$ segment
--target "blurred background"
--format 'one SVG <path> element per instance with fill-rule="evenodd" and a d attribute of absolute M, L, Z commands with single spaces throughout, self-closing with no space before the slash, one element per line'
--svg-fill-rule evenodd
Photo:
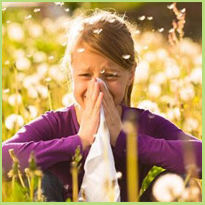
<path fill-rule="evenodd" d="M 9 7 L 9 10 L 15 10 L 15 8 L 21 9 L 20 8 L 32 11 L 32 8 L 38 7 L 42 9 L 41 10 L 39 17 L 43 18 L 48 17 L 54 19 L 58 17 L 63 15 L 70 16 L 74 13 L 76 9 L 82 8 L 85 9 L 104 8 L 108 9 L 109 8 L 116 9 L 119 13 L 126 14 L 130 20 L 137 23 L 140 28 L 147 29 L 155 29 L 164 28 L 164 34 L 167 35 L 169 29 L 174 16 L 172 12 L 167 8 L 171 3 L 151 2 L 63 2 L 56 2 L 55 7 L 53 2 L 3 2 L 1 7 Z M 197 41 L 201 41 L 202 29 L 202 2 L 178 2 L 177 5 L 178 9 L 186 8 L 186 26 L 184 30 L 186 37 L 190 37 Z M 147 17 L 144 20 L 139 19 L 143 16 Z M 146 19 L 148 17 L 152 17 L 152 19 Z"/>
<path fill-rule="evenodd" d="M 46 3 L 42 2 L 6 2 L 2 4 L 2 63 L 3 117 L 3 140 L 10 137 L 24 124 L 48 110 L 61 108 L 73 102 L 73 98 L 70 86 L 70 82 L 65 73 L 61 68 L 60 63 L 64 53 L 67 41 L 66 34 L 66 29 L 69 25 L 70 19 L 75 12 L 80 9 L 106 8 L 114 9 L 121 14 L 126 15 L 130 22 L 136 24 L 137 28 L 134 34 L 135 40 L 140 62 L 136 70 L 135 84 L 132 96 L 132 105 L 149 109 L 154 112 L 170 119 L 176 124 L 197 137 L 201 137 L 201 108 L 202 58 L 201 40 L 202 18 L 202 3 L 177 3 L 176 5 L 171 3 L 140 3 L 136 2 L 128 3 L 118 2 L 106 3 L 94 2 L 90 3 L 86 2 L 71 2 L 67 3 L 59 2 L 50 2 Z M 173 21 L 179 25 L 178 28 L 173 28 Z"/>
<path fill-rule="evenodd" d="M 136 24 L 137 28 L 134 34 L 134 39 L 136 43 L 136 49 L 139 55 L 139 64 L 136 70 L 134 87 L 132 95 L 132 106 L 147 109 L 170 120 L 185 131 L 201 139 L 202 135 L 202 20 L 202 3 L 163 3 L 134 2 L 130 3 L 104 2 L 71 2 L 67 3 L 59 2 L 2 2 L 2 111 L 2 141 L 8 139 L 15 133 L 25 124 L 49 110 L 55 110 L 69 105 L 73 100 L 70 84 L 67 74 L 61 68 L 60 63 L 65 51 L 67 41 L 66 34 L 66 30 L 70 21 L 70 17 L 80 9 L 108 8 L 117 10 L 121 15 L 125 14 L 131 23 Z M 160 170 L 155 168 L 145 180 L 143 185 L 144 189 Z"/>

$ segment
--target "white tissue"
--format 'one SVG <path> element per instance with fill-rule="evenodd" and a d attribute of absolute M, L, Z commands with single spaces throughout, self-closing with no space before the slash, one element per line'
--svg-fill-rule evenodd
<path fill-rule="evenodd" d="M 88 155 L 86 159 L 84 167 L 85 173 L 83 179 L 82 186 L 81 184 L 81 189 L 84 193 L 86 198 L 86 202 L 120 202 L 120 191 L 118 183 L 114 160 L 110 143 L 110 136 L 108 128 L 106 124 L 103 107 L 101 105 L 100 123 L 97 135 L 96 133 L 94 142 L 91 147 Z M 102 79 L 97 79 L 99 83 L 101 80 Z M 107 88 L 105 84 L 104 82 L 105 87 Z"/>

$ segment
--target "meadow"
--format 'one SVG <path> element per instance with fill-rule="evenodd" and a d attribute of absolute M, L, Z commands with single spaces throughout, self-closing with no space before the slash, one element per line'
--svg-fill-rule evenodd
<path fill-rule="evenodd" d="M 60 63 L 65 50 L 67 41 L 65 33 L 66 29 L 70 21 L 69 14 L 69 8 L 64 8 L 64 14 L 55 18 L 44 17 L 41 13 L 41 8 L 18 9 L 2 7 L 2 124 L 2 142 L 11 137 L 25 124 L 49 110 L 57 110 L 69 105 L 74 102 L 70 82 L 68 71 L 62 70 Z M 186 132 L 202 140 L 202 48 L 201 41 L 196 42 L 191 39 L 186 37 L 183 32 L 183 27 L 186 26 L 185 19 L 186 10 L 175 12 L 173 6 L 167 9 L 173 10 L 176 15 L 175 23 L 170 24 L 169 36 L 163 36 L 164 28 L 153 29 L 145 32 L 141 32 L 140 27 L 136 29 L 134 35 L 136 43 L 136 49 L 139 55 L 139 64 L 136 69 L 134 88 L 132 94 L 132 106 L 147 109 L 168 119 Z M 19 184 L 14 181 L 21 176 L 18 170 L 18 161 L 11 150 L 11 156 L 14 162 L 13 171 L 10 172 L 11 182 L 3 182 L 2 193 L 2 201 L 45 201 L 39 190 L 39 195 L 35 197 L 33 193 L 34 186 L 40 189 L 40 182 L 42 175 L 41 171 L 36 167 L 34 156 L 31 156 L 30 162 L 30 166 L 27 171 L 27 176 L 30 189 L 26 188 L 24 183 Z M 156 175 L 164 169 L 158 167 L 154 167 L 144 181 L 141 192 L 143 192 Z M 201 201 L 198 197 L 198 192 L 193 196 L 194 191 L 186 190 L 186 194 L 180 197 L 180 201 Z M 152 21 L 152 16 L 140 16 L 140 21 Z M 194 180 L 200 188 L 202 181 Z"/>

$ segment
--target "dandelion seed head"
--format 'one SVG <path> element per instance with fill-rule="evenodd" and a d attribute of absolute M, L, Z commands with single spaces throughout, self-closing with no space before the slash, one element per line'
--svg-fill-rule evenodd
<path fill-rule="evenodd" d="M 7 8 L 5 7 L 1 9 L 3 10 L 1 11 L 6 11 Z"/>
<path fill-rule="evenodd" d="M 30 99 L 35 99 L 39 97 L 38 92 L 34 86 L 31 86 L 27 88 L 28 92 L 28 97 L 32 98 Z"/>
<path fill-rule="evenodd" d="M 179 77 L 180 73 L 180 69 L 179 66 L 173 63 L 172 65 L 171 61 L 169 65 L 169 62 L 167 62 L 167 67 L 165 69 L 165 73 L 164 71 L 165 76 L 169 79 L 173 79 Z"/>
<path fill-rule="evenodd" d="M 145 61 L 140 61 L 139 66 L 138 64 L 138 69 L 136 69 L 135 74 L 135 81 L 138 83 L 142 83 L 147 81 L 148 80 L 150 67 L 149 63 Z"/>
<path fill-rule="evenodd" d="M 29 26 L 28 31 L 30 36 L 34 38 L 38 38 L 38 37 L 42 36 L 43 32 L 43 27 L 38 24 L 34 23 L 31 23 L 33 24 Z"/>
<path fill-rule="evenodd" d="M 149 100 L 144 100 L 140 102 L 139 102 L 137 107 L 141 109 L 149 110 L 155 114 L 161 113 L 160 112 L 158 106 L 156 103 Z"/>
<path fill-rule="evenodd" d="M 11 95 L 10 95 L 8 99 L 8 103 L 12 106 L 20 105 L 22 102 L 22 96 L 19 94 L 13 94 Z"/>
<path fill-rule="evenodd" d="M 202 54 L 198 54 L 200 55 L 194 56 L 194 60 L 193 58 L 194 61 L 194 64 L 197 66 L 202 66 Z"/>
<path fill-rule="evenodd" d="M 168 52 L 164 49 L 160 48 L 162 49 L 158 49 L 156 52 L 156 54 L 157 58 L 163 60 L 167 58 L 168 54 Z"/>
<path fill-rule="evenodd" d="M 180 120 L 181 118 L 181 113 L 180 108 L 176 107 L 175 108 L 169 109 L 166 114 L 167 118 L 171 120 Z"/>
<path fill-rule="evenodd" d="M 48 75 L 54 80 L 59 81 L 57 82 L 62 82 L 66 80 L 67 80 L 67 79 L 63 72 L 60 71 L 60 69 L 59 65 L 52 65 L 54 66 L 50 66 L 48 70 Z"/>
<path fill-rule="evenodd" d="M 182 178 L 178 175 L 169 173 L 159 177 L 156 181 L 153 187 L 153 194 L 157 201 L 158 200 L 160 202 L 171 202 L 175 200 L 177 198 L 181 196 L 184 190 L 184 183 Z"/>
<path fill-rule="evenodd" d="M 36 85 L 40 83 L 40 81 L 39 83 L 40 79 L 38 75 L 36 74 L 32 75 L 30 75 L 26 76 L 23 80 L 23 85 L 26 89 L 30 89 L 30 87 L 36 86 Z"/>
<path fill-rule="evenodd" d="M 26 57 L 24 57 L 17 59 L 17 60 L 15 64 L 17 69 L 21 71 L 24 71 L 29 69 L 31 65 L 31 64 L 30 60 Z"/>
<path fill-rule="evenodd" d="M 46 52 L 45 54 L 43 51 L 38 51 L 34 53 L 33 56 L 33 60 L 35 63 L 39 63 L 44 62 L 48 59 L 47 58 Z"/>
<path fill-rule="evenodd" d="M 151 51 L 147 52 L 146 52 L 144 56 L 144 60 L 145 58 L 149 63 L 150 61 L 150 63 L 155 61 L 156 59 L 156 53 Z"/>
<path fill-rule="evenodd" d="M 186 87 L 183 87 L 179 90 L 179 94 L 180 98 L 184 101 L 188 101 L 192 99 L 193 99 L 194 95 L 195 97 L 195 92 L 194 88 L 192 84 L 188 84 L 190 85 L 186 85 Z"/>
<path fill-rule="evenodd" d="M 29 117 L 33 119 L 37 117 L 38 115 L 38 111 L 36 107 L 32 105 L 29 105 L 27 108 L 27 109 L 29 113 Z"/>
<path fill-rule="evenodd" d="M 191 132 L 197 130 L 199 126 L 199 124 L 197 120 L 193 118 L 189 117 L 187 119 L 186 117 L 184 124 L 184 128 L 187 132 Z"/>
<path fill-rule="evenodd" d="M 153 83 L 151 83 L 148 88 L 148 93 L 150 97 L 157 98 L 161 95 L 161 89 L 160 85 Z"/>
<path fill-rule="evenodd" d="M 43 99 L 46 99 L 48 96 L 48 90 L 46 86 L 39 84 L 36 86 L 37 93 L 38 92 Z"/>
<path fill-rule="evenodd" d="M 196 202 L 201 201 L 200 198 L 201 198 L 200 194 L 201 196 L 200 189 L 198 187 L 194 186 L 193 187 L 191 186 L 189 187 L 187 187 L 184 191 L 181 198 L 187 202 Z"/>
<path fill-rule="evenodd" d="M 24 118 L 23 120 L 22 116 L 14 114 L 12 114 L 8 116 L 5 121 L 5 127 L 9 130 L 10 130 L 14 129 L 16 124 L 20 127 L 22 127 L 24 124 Z"/>
<path fill-rule="evenodd" d="M 24 72 L 18 72 L 17 75 L 17 81 L 21 83 L 22 83 L 26 75 L 26 73 Z"/>
<path fill-rule="evenodd" d="M 192 82 L 196 84 L 202 84 L 202 68 L 201 67 L 198 67 L 194 68 L 191 72 L 191 73 L 189 77 L 191 82 Z"/>

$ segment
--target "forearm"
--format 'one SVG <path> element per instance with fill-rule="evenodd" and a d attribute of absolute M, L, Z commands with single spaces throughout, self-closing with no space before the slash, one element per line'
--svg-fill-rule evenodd
<path fill-rule="evenodd" d="M 68 137 L 57 139 L 45 141 L 33 142 L 34 141 L 26 142 L 13 142 L 3 143 L 2 152 L 2 166 L 4 170 L 4 172 L 8 172 L 11 168 L 12 163 L 11 159 L 9 155 L 9 149 L 13 149 L 15 154 L 19 160 L 20 164 L 20 169 L 23 171 L 28 165 L 28 161 L 31 151 L 34 151 L 36 159 L 37 165 L 43 170 L 45 170 L 51 166 L 61 161 L 67 161 L 72 160 L 72 156 L 73 156 L 78 146 L 80 147 L 81 152 L 82 154 L 82 144 L 80 139 L 78 135 L 73 135 Z"/>
<path fill-rule="evenodd" d="M 145 135 L 138 135 L 138 149 L 136 154 L 138 154 L 140 162 L 149 165 L 156 165 L 177 173 L 187 173 L 187 167 L 194 163 L 197 168 L 197 177 L 201 178 L 202 168 L 202 142 L 199 140 L 167 140 L 155 138 Z M 127 136 L 122 130 L 117 140 L 116 145 L 114 149 L 114 153 L 120 157 L 125 157 L 127 152 L 126 147 L 126 140 Z M 187 160 L 191 157 L 192 155 L 192 160 Z"/>

